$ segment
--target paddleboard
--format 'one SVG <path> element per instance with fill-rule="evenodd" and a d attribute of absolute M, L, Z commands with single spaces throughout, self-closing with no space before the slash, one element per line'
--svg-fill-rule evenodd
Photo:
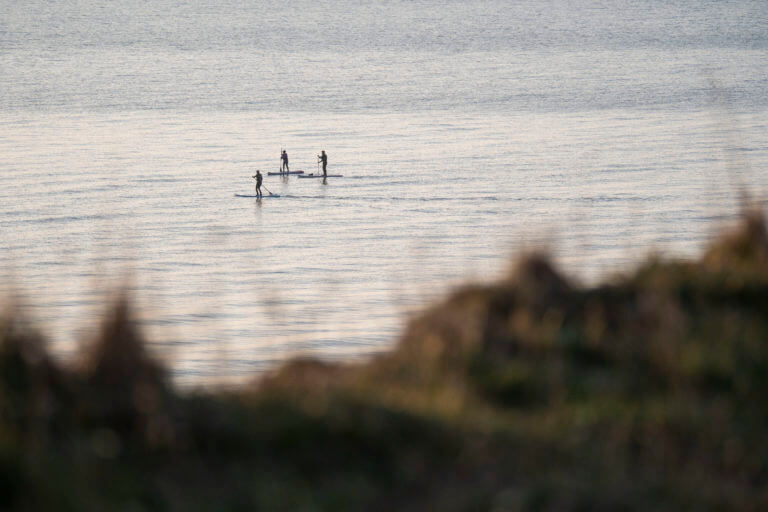
<path fill-rule="evenodd" d="M 312 173 L 308 174 L 305 174 L 297 176 L 300 178 L 315 178 L 336 177 L 343 177 L 343 175 L 333 174 L 329 174 L 326 176 L 321 175 L 323 174 L 317 174 Z"/>
<path fill-rule="evenodd" d="M 296 170 L 298 171 L 280 172 L 268 172 L 267 174 L 271 176 L 274 175 L 297 175 L 302 174 L 305 172 L 302 170 Z"/>
<path fill-rule="evenodd" d="M 260 197 L 253 194 L 241 194 L 235 193 L 234 196 L 237 197 L 256 198 Z M 270 198 L 270 197 L 274 198 L 278 198 L 281 196 L 276 194 L 268 195 L 270 194 L 265 194 L 260 198 Z"/>

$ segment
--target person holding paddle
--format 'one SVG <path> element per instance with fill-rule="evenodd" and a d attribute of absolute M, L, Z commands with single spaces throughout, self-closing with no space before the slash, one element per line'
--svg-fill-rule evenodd
<path fill-rule="evenodd" d="M 263 179 L 263 176 L 257 168 L 256 173 L 253 177 L 256 181 L 255 189 L 257 198 L 258 197 L 262 197 L 261 187 Z"/>
<path fill-rule="evenodd" d="M 324 177 L 328 176 L 327 175 L 327 156 L 324 150 L 321 150 L 321 155 L 317 155 L 320 162 L 322 162 L 323 174 Z"/>
<path fill-rule="evenodd" d="M 281 157 L 282 165 L 281 163 L 281 168 L 280 172 L 283 173 L 281 172 L 289 173 L 290 171 L 289 172 L 288 156 L 286 151 L 282 149 Z"/>

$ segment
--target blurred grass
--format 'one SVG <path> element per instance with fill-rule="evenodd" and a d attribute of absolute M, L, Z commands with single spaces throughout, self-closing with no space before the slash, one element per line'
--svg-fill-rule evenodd
<path fill-rule="evenodd" d="M 181 393 L 170 385 L 166 370 L 149 356 L 126 297 L 118 298 L 100 333 L 74 368 L 60 366 L 47 355 L 44 340 L 12 309 L 0 320 L 0 510 L 307 510 L 497 510 L 768 510 L 768 403 L 762 397 L 768 389 L 768 235 L 763 215 L 751 211 L 737 228 L 719 238 L 696 262 L 651 259 L 627 275 L 588 289 L 571 284 L 542 253 L 522 258 L 507 278 L 491 285 L 463 287 L 413 320 L 392 352 L 355 367 L 297 358 L 247 388 L 202 394 Z"/>

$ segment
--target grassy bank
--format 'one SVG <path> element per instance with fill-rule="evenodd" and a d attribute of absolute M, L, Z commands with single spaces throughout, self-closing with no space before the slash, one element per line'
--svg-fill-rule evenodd
<path fill-rule="evenodd" d="M 507 278 L 491 285 L 463 287 L 413 320 L 392 352 L 363 365 L 347 366 L 297 359 L 246 389 L 208 394 L 184 394 L 170 386 L 167 371 L 147 354 L 125 298 L 117 301 L 98 338 L 74 368 L 64 367 L 50 359 L 43 340 L 13 311 L 0 323 L 0 510 L 335 510 L 768 510 L 768 380 L 768 234 L 763 216 L 749 213 L 737 228 L 721 237 L 696 261 L 650 260 L 625 276 L 590 288 L 573 285 L 541 254 L 520 259 Z"/>

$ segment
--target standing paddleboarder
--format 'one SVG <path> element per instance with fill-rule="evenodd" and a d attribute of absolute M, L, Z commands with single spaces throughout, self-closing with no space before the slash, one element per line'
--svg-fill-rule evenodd
<path fill-rule="evenodd" d="M 286 151 L 282 149 L 281 158 L 281 172 L 290 173 L 289 169 L 288 156 Z"/>
<path fill-rule="evenodd" d="M 263 179 L 263 176 L 257 168 L 256 173 L 253 177 L 256 181 L 255 189 L 257 198 L 258 197 L 262 197 L 261 187 Z"/>
<path fill-rule="evenodd" d="M 320 155 L 318 155 L 318 158 L 321 163 L 322 161 L 323 175 L 325 177 L 327 177 L 327 156 L 324 150 L 322 150 Z"/>

